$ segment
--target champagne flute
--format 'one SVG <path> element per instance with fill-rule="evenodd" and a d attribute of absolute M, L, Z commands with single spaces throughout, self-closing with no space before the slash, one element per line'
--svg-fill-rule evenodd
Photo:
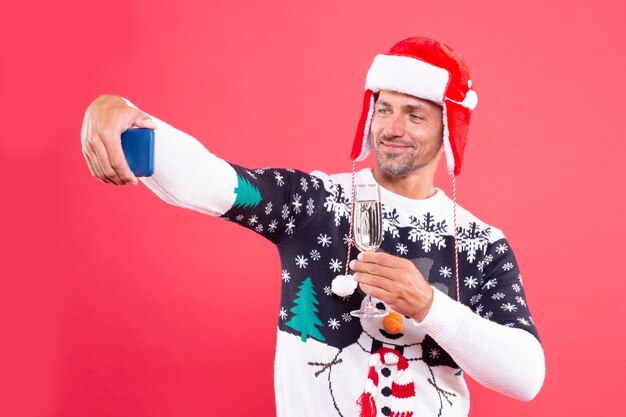
<path fill-rule="evenodd" d="M 353 229 L 354 243 L 361 252 L 375 251 L 381 246 L 383 234 L 382 223 L 382 211 L 380 194 L 380 190 L 378 184 L 358 184 L 355 188 L 355 192 L 352 212 L 353 218 Z M 376 308 L 372 302 L 371 296 L 366 295 L 365 306 L 359 310 L 352 311 L 351 315 L 358 317 L 380 317 L 385 316 L 388 312 Z"/>

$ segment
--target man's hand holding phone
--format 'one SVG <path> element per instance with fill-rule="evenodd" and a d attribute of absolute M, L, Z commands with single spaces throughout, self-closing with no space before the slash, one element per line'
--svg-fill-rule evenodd
<path fill-rule="evenodd" d="M 104 95 L 95 99 L 86 110 L 81 131 L 82 152 L 92 175 L 107 183 L 118 185 L 138 184 L 137 178 L 129 166 L 122 145 L 122 134 L 129 129 L 139 128 L 156 129 L 156 124 L 144 113 L 127 105 L 123 99 L 117 96 Z M 131 147 L 126 148 L 140 153 L 135 156 L 135 160 L 139 157 L 153 157 L 153 154 L 143 154 L 144 150 L 150 152 L 149 139 L 143 142 L 147 146 Z M 145 170 L 137 175 L 147 174 Z M 140 135 L 146 139 L 147 135 Z"/>

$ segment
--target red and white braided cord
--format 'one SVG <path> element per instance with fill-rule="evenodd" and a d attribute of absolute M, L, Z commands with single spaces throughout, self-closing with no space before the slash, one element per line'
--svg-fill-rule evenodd
<path fill-rule="evenodd" d="M 347 244 L 348 246 L 347 253 L 347 257 L 345 271 L 345 275 L 349 275 L 349 265 L 351 253 L 352 241 L 353 214 L 353 205 L 355 189 L 355 181 L 356 161 L 353 161 L 352 167 L 351 180 L 351 189 L 349 205 L 349 223 L 348 240 Z"/>
<path fill-rule="evenodd" d="M 456 291 L 457 301 L 461 302 L 460 301 L 460 290 L 459 267 L 458 245 L 457 232 L 457 209 L 456 186 L 456 176 L 452 173 L 452 180 L 453 202 L 453 211 L 454 243 L 455 265 L 456 287 Z"/>

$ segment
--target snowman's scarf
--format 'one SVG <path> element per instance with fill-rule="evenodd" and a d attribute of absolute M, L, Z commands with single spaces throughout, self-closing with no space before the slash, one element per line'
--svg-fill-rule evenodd
<path fill-rule="evenodd" d="M 413 417 L 413 411 L 411 411 L 412 400 L 415 396 L 415 389 L 412 376 L 408 367 L 408 360 L 396 350 L 384 347 L 382 347 L 370 356 L 370 367 L 364 391 L 357 401 L 361 408 L 360 417 L 376 417 L 377 413 L 377 407 L 375 401 L 378 389 L 379 373 L 380 368 L 384 365 L 390 366 L 397 365 L 397 372 L 394 378 L 391 389 L 392 407 L 390 417 Z"/>

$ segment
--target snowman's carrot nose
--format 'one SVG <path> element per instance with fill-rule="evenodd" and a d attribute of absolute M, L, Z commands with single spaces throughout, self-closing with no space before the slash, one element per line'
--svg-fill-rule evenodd
<path fill-rule="evenodd" d="M 401 332 L 403 328 L 402 316 L 396 312 L 391 312 L 385 316 L 383 320 L 383 324 L 385 331 L 391 334 L 397 334 Z"/>

